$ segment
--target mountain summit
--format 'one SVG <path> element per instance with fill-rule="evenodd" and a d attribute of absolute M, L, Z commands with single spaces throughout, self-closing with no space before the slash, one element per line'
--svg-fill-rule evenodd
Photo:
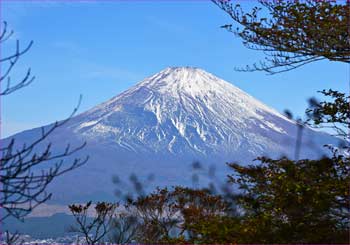
<path fill-rule="evenodd" d="M 181 67 L 167 68 L 137 84 L 137 85 L 106 102 L 78 116 L 71 125 L 74 133 L 92 140 L 100 138 L 127 150 L 138 153 L 182 154 L 195 156 L 198 154 L 202 156 L 216 153 L 234 156 L 236 152 L 244 148 L 248 151 L 255 154 L 261 154 L 264 149 L 269 153 L 271 148 L 278 152 L 285 150 L 279 141 L 274 141 L 272 136 L 284 136 L 293 131 L 294 123 L 229 83 L 209 73 L 197 68 Z"/>
<path fill-rule="evenodd" d="M 79 155 L 90 155 L 91 159 L 85 166 L 63 176 L 54 184 L 55 196 L 58 201 L 84 200 L 95 199 L 104 195 L 112 194 L 111 175 L 127 176 L 133 172 L 141 176 L 152 173 L 156 176 L 155 185 L 183 184 L 189 182 L 189 164 L 195 160 L 214 164 L 219 172 L 226 174 L 225 161 L 238 161 L 249 163 L 258 156 L 266 155 L 276 157 L 283 155 L 294 156 L 297 128 L 295 123 L 231 84 L 199 68 L 183 67 L 167 68 L 156 74 L 145 79 L 131 88 L 106 102 L 76 116 L 52 134 L 50 140 L 57 147 L 63 147 L 67 143 L 87 142 L 87 146 Z M 303 131 L 301 157 L 314 158 L 320 156 L 324 144 L 337 142 L 328 135 L 305 128 Z M 19 144 L 32 141 L 40 133 L 40 129 L 36 128 L 13 136 Z"/>

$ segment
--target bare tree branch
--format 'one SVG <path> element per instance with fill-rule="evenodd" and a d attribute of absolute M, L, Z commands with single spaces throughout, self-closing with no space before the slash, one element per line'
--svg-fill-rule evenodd
<path fill-rule="evenodd" d="M 78 204 L 69 205 L 69 208 L 76 221 L 76 226 L 72 226 L 70 230 L 72 232 L 76 232 L 83 235 L 86 242 L 86 244 L 96 244 L 102 241 L 102 239 L 111 231 L 113 221 L 115 217 L 115 211 L 119 204 L 114 204 L 110 203 L 102 202 L 97 203 L 94 208 L 95 213 L 94 216 L 89 219 L 89 212 L 92 203 L 88 202 L 87 204 L 83 205 L 76 205 Z"/>
<path fill-rule="evenodd" d="M 64 159 L 71 156 L 80 150 L 85 147 L 85 143 L 72 148 L 69 144 L 61 151 L 53 150 L 52 143 L 48 143 L 43 150 L 39 150 L 46 142 L 51 134 L 70 120 L 76 113 L 80 105 L 82 97 L 80 96 L 78 104 L 69 116 L 64 120 L 55 122 L 51 125 L 41 128 L 41 134 L 33 141 L 27 145 L 25 144 L 21 147 L 15 146 L 15 140 L 13 137 L 7 145 L 1 145 L 0 152 L 0 208 L 2 212 L 0 218 L 0 222 L 11 216 L 18 219 L 22 219 L 39 205 L 51 198 L 52 194 L 46 191 L 49 184 L 57 177 L 65 173 L 81 166 L 87 162 L 88 156 L 84 158 L 74 158 L 70 164 L 64 164 Z M 14 67 L 21 57 L 32 47 L 33 40 L 24 48 L 20 48 L 20 43 L 17 39 L 15 52 L 7 56 L 0 58 L 0 64 L 5 66 L 4 72 L 0 76 L 0 84 L 7 80 L 7 85 L 5 89 L 0 92 L 0 97 L 7 95 L 30 84 L 34 79 L 29 68 L 23 79 L 16 83 L 12 83 L 10 75 Z M 3 28 L 0 34 L 0 45 L 7 41 L 13 35 L 13 31 L 8 31 L 7 23 L 3 21 Z"/>
<path fill-rule="evenodd" d="M 14 145 L 14 139 L 5 147 L 0 150 L 1 157 L 0 162 L 0 202 L 1 208 L 7 212 L 0 219 L 2 221 L 10 216 L 20 219 L 24 217 L 39 205 L 51 198 L 51 193 L 47 193 L 46 189 L 53 179 L 65 173 L 81 166 L 87 162 L 88 156 L 85 159 L 75 158 L 70 165 L 65 165 L 63 159 L 72 155 L 87 145 L 84 143 L 76 147 L 71 149 L 69 144 L 62 152 L 53 154 L 51 144 L 47 145 L 45 150 L 41 153 L 35 153 L 36 147 L 41 143 L 55 130 L 66 123 L 74 114 L 78 107 L 76 107 L 70 117 L 60 122 L 56 122 L 49 130 L 42 129 L 42 133 L 40 137 L 29 145 L 25 145 L 19 150 L 15 150 Z M 52 166 L 46 168 L 43 166 Z M 41 170 L 37 170 L 39 166 Z"/>
<path fill-rule="evenodd" d="M 4 90 L 0 91 L 0 96 L 7 95 L 32 83 L 35 78 L 36 77 L 31 75 L 31 69 L 29 68 L 26 73 L 22 80 L 17 82 L 13 83 L 11 78 L 10 73 L 12 71 L 16 64 L 23 55 L 29 51 L 33 44 L 33 41 L 30 41 L 29 44 L 22 49 L 20 46 L 19 40 L 16 40 L 16 48 L 13 54 L 0 58 L 0 63 L 4 69 L 4 70 L 0 76 L 0 84 L 6 81 L 6 86 Z M 0 44 L 2 44 L 6 41 L 13 35 L 13 31 L 8 32 L 7 22 L 3 22 L 3 29 L 0 35 Z"/>

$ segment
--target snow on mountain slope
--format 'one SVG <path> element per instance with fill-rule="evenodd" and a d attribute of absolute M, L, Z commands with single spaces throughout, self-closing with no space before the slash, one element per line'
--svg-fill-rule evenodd
<path fill-rule="evenodd" d="M 62 177 L 54 186 L 57 193 L 57 200 L 76 200 L 77 194 L 84 198 L 99 195 L 110 190 L 110 177 L 113 173 L 125 176 L 133 172 L 143 175 L 153 173 L 159 177 L 157 184 L 171 184 L 182 183 L 188 172 L 188 166 L 194 159 L 214 163 L 219 170 L 225 171 L 225 161 L 246 161 L 250 164 L 252 159 L 262 155 L 276 156 L 285 155 L 293 156 L 297 127 L 295 123 L 231 84 L 201 69 L 188 67 L 176 67 L 165 69 L 141 82 L 110 100 L 72 118 L 68 123 L 51 135 L 50 141 L 55 142 L 55 146 L 62 147 L 66 143 L 87 142 L 87 147 L 81 151 L 80 155 L 89 154 L 92 158 L 84 167 Z M 336 139 L 324 134 L 305 128 L 303 135 L 301 157 L 319 157 L 324 144 L 335 143 Z M 18 143 L 29 142 L 36 135 L 40 135 L 40 129 L 34 129 L 14 135 Z M 75 194 L 72 185 L 77 187 Z"/>
<path fill-rule="evenodd" d="M 175 154 L 188 153 L 205 155 L 220 152 L 230 154 L 234 150 L 244 146 L 242 144 L 255 141 L 250 150 L 257 153 L 268 144 L 272 147 L 280 148 L 279 144 L 265 137 L 264 133 L 271 131 L 275 134 L 285 135 L 291 130 L 279 124 L 279 120 L 292 125 L 292 122 L 232 85 L 200 69 L 194 68 L 182 67 L 178 68 L 167 68 L 153 76 L 144 80 L 135 86 L 116 97 L 80 115 L 71 127 L 75 133 L 89 139 L 100 137 L 108 141 L 112 141 L 121 147 L 134 152 L 155 152 Z M 263 115 L 268 115 L 276 118 L 276 120 L 269 120 Z M 252 127 L 258 128 L 252 132 Z"/>

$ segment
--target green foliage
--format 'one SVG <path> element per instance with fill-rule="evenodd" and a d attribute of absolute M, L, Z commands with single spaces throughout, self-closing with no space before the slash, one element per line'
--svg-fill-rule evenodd
<path fill-rule="evenodd" d="M 147 243 L 169 243 L 196 242 L 201 241 L 204 234 L 198 226 L 203 227 L 197 222 L 201 220 L 214 220 L 229 214 L 231 211 L 230 203 L 226 202 L 221 196 L 212 194 L 207 190 L 196 190 L 177 186 L 170 190 L 166 188 L 158 189 L 149 195 L 144 197 L 140 197 L 135 201 L 130 204 L 139 219 L 139 226 L 140 234 L 138 238 L 138 242 Z"/>
<path fill-rule="evenodd" d="M 188 243 L 215 244 L 224 244 L 237 243 L 241 241 L 243 242 L 241 235 L 242 226 L 241 217 L 224 216 L 214 215 L 216 216 L 208 217 L 204 218 L 191 223 L 185 226 L 191 234 L 196 234 L 188 240 Z"/>
<path fill-rule="evenodd" d="M 306 160 L 293 161 L 286 158 L 275 160 L 267 158 L 259 158 L 260 164 L 246 167 L 233 163 L 228 165 L 234 170 L 234 175 L 230 175 L 230 182 L 236 184 L 241 192 L 236 197 L 237 204 L 244 210 L 243 220 L 245 243 L 346 243 L 348 239 L 347 233 L 349 225 L 349 207 L 350 159 L 336 153 L 332 158 L 323 158 L 319 160 Z"/>
<path fill-rule="evenodd" d="M 345 1 L 315 1 L 311 0 L 301 1 L 271 1 L 259 0 L 262 7 L 255 7 L 249 12 L 244 12 L 239 3 L 234 5 L 228 0 L 211 0 L 228 14 L 240 26 L 236 28 L 231 24 L 222 26 L 242 39 L 243 43 L 247 48 L 264 52 L 266 56 L 265 60 L 259 63 L 241 70 L 246 71 L 265 71 L 271 74 L 291 70 L 308 63 L 325 59 L 332 61 L 337 61 L 350 63 L 350 39 L 349 34 L 350 4 L 345 4 Z M 261 13 L 263 8 L 267 11 L 268 15 Z"/>
<path fill-rule="evenodd" d="M 313 98 L 309 100 L 310 108 L 306 110 L 306 114 L 310 117 L 308 121 L 310 125 L 319 128 L 329 128 L 334 130 L 336 135 L 341 137 L 349 141 L 348 137 L 348 133 L 345 131 L 350 129 L 350 96 L 347 96 L 343 93 L 330 89 L 321 91 L 319 92 L 330 99 L 329 100 L 320 102 Z"/>
<path fill-rule="evenodd" d="M 143 243 L 174 244 L 251 243 L 348 243 L 348 238 L 350 211 L 350 197 L 349 193 L 350 173 L 350 158 L 340 154 L 337 150 L 330 148 L 333 153 L 333 157 L 314 160 L 305 159 L 296 161 L 285 158 L 275 160 L 262 157 L 258 158 L 259 164 L 244 166 L 234 163 L 228 164 L 233 173 L 228 176 L 228 184 L 234 186 L 237 191 L 224 193 L 220 196 L 206 189 L 193 189 L 180 187 L 157 189 L 152 193 L 138 198 L 134 201 L 129 202 L 126 209 L 137 220 L 134 224 L 138 231 L 133 240 Z"/>
<path fill-rule="evenodd" d="M 151 194 L 139 197 L 135 200 L 129 200 L 123 208 L 123 215 L 118 215 L 107 205 L 97 205 L 103 208 L 97 208 L 96 224 L 107 224 L 108 229 L 102 231 L 103 236 L 110 232 L 114 232 L 115 236 L 110 236 L 108 241 L 122 243 L 122 241 L 145 243 L 172 244 L 253 243 L 316 243 L 320 244 L 337 243 L 348 244 L 348 239 L 350 212 L 350 195 L 349 191 L 350 175 L 350 157 L 340 153 L 338 149 L 329 147 L 334 155 L 317 160 L 304 159 L 296 161 L 285 158 L 275 160 L 263 157 L 258 158 L 259 164 L 245 166 L 234 163 L 228 164 L 232 171 L 228 178 L 228 184 L 235 187 L 236 192 L 229 191 L 220 195 L 206 189 L 195 189 L 180 187 L 157 189 Z M 84 222 L 91 203 L 84 205 L 72 205 L 70 208 L 76 219 L 87 239 L 94 237 L 102 238 L 102 236 L 91 235 L 92 225 Z M 92 244 L 99 240 L 93 239 L 88 243 Z"/>

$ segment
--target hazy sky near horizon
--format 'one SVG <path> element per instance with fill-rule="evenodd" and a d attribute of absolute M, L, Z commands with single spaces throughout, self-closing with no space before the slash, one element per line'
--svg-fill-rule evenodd
<path fill-rule="evenodd" d="M 169 66 L 192 66 L 199 67 L 235 85 L 271 107 L 281 112 L 288 109 L 296 115 L 302 117 L 307 106 L 307 99 L 317 95 L 318 90 L 331 88 L 349 92 L 349 65 L 325 61 L 307 65 L 296 70 L 271 76 L 261 72 L 236 72 L 233 67 L 240 67 L 259 61 L 263 56 L 259 53 L 247 49 L 242 45 L 241 40 L 219 27 L 231 22 L 229 17 L 210 1 L 109 1 L 103 2 L 82 2 L 66 1 L 62 2 L 44 1 L 1 1 L 1 20 L 6 20 L 16 34 L 2 47 L 2 56 L 14 50 L 16 38 L 24 45 L 33 39 L 35 45 L 20 61 L 12 74 L 13 79 L 23 77 L 27 68 L 31 67 L 32 71 L 36 78 L 33 84 L 1 99 L 2 138 L 20 131 L 44 125 L 67 117 L 76 105 L 80 94 L 83 98 L 79 113 L 107 100 L 147 77 Z M 253 1 L 243 2 L 248 8 L 258 3 Z"/>

